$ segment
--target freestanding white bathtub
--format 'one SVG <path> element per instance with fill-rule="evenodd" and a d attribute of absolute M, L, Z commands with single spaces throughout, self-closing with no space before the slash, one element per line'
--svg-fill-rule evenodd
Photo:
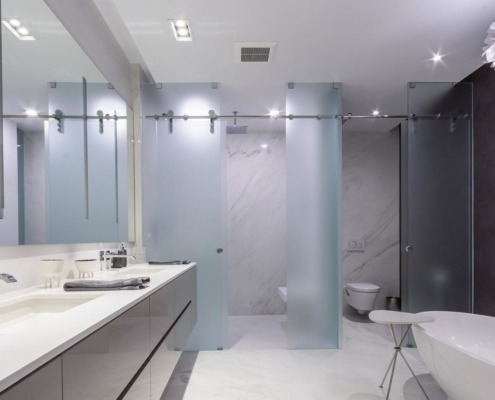
<path fill-rule="evenodd" d="M 413 333 L 420 355 L 433 376 L 451 400 L 490 400 L 495 399 L 495 318 L 473 314 L 450 312 L 433 311 L 421 313 L 435 317 L 435 322 L 413 325 Z"/>

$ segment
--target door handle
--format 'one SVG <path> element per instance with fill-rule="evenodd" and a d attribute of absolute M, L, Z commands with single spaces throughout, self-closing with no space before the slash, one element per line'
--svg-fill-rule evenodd
<path fill-rule="evenodd" d="M 413 251 L 413 247 L 409 245 L 406 245 L 405 247 L 405 251 L 408 253 Z"/>

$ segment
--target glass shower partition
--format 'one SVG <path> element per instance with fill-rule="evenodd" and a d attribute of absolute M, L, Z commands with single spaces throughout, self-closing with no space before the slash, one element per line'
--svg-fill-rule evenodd
<path fill-rule="evenodd" d="M 341 85 L 337 83 L 294 83 L 287 91 L 287 114 L 313 116 L 309 118 L 286 120 L 287 183 L 287 243 L 288 255 L 287 290 L 287 330 L 288 348 L 293 349 L 306 349 L 339 348 L 342 344 L 341 267 L 340 236 L 341 185 L 342 165 L 342 122 L 336 116 L 341 114 Z M 326 116 L 319 119 L 317 115 Z"/>
<path fill-rule="evenodd" d="M 402 122 L 401 131 L 401 289 L 403 311 L 416 312 L 435 310 L 471 312 L 472 308 L 472 119 L 472 85 L 468 83 L 410 83 L 408 90 L 408 121 Z"/>
<path fill-rule="evenodd" d="M 225 128 L 223 122 L 214 121 L 212 133 L 209 119 L 194 119 L 193 116 L 209 116 L 209 110 L 220 111 L 219 90 L 206 83 L 171 83 L 155 85 L 144 85 L 142 90 L 143 106 L 143 116 L 166 115 L 170 109 L 177 116 L 187 115 L 191 118 L 167 119 L 145 118 L 143 122 L 143 207 L 144 243 L 146 247 L 148 260 L 188 260 L 197 262 L 198 311 L 196 325 L 186 346 L 190 350 L 215 350 L 223 348 L 227 319 L 227 308 L 224 299 L 226 281 L 224 263 L 226 258 L 224 249 L 225 237 Z"/>

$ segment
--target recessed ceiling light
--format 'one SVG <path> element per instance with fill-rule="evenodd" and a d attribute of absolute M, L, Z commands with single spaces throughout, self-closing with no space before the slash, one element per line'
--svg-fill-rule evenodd
<path fill-rule="evenodd" d="M 193 39 L 191 24 L 189 20 L 182 19 L 170 20 L 173 32 L 175 37 L 177 41 L 192 41 Z"/>
<path fill-rule="evenodd" d="M 25 27 L 21 27 L 17 29 L 17 31 L 21 36 L 25 36 L 29 35 L 29 31 Z"/>
<path fill-rule="evenodd" d="M 261 148 L 265 149 L 269 147 L 268 146 L 267 144 L 261 144 Z"/>
<path fill-rule="evenodd" d="M 269 114 L 271 118 L 278 118 L 279 116 L 279 111 L 277 110 L 270 110 Z"/>
<path fill-rule="evenodd" d="M 12 27 L 16 28 L 21 26 L 21 24 L 20 20 L 16 19 L 11 19 L 8 21 Z"/>
<path fill-rule="evenodd" d="M 185 37 L 189 36 L 189 30 L 186 28 L 181 28 L 177 29 L 177 35 L 181 37 Z"/>
<path fill-rule="evenodd" d="M 378 116 L 380 113 L 380 111 L 376 109 L 377 110 L 373 110 L 372 115 L 374 116 Z"/>
<path fill-rule="evenodd" d="M 22 25 L 22 23 L 19 19 L 13 18 L 9 18 L 11 19 L 2 19 L 2 24 L 15 36 L 20 40 L 28 41 L 31 40 L 35 40 L 35 38 L 31 35 L 30 35 L 29 31 L 26 27 Z"/>
<path fill-rule="evenodd" d="M 183 20 L 176 20 L 175 22 L 175 26 L 178 28 L 186 28 L 187 26 L 187 22 Z"/>

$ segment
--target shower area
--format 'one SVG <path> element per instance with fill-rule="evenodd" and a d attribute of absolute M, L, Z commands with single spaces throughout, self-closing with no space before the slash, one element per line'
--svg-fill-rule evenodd
<path fill-rule="evenodd" d="M 246 120 L 239 121 L 245 129 L 232 129 L 233 123 L 228 123 L 226 133 L 227 206 L 228 248 L 228 311 L 229 329 L 228 348 L 287 348 L 286 332 L 286 320 L 287 305 L 277 288 L 287 286 L 287 266 L 286 231 L 287 227 L 286 206 L 286 143 L 285 122 L 266 120 L 262 122 Z"/>
<path fill-rule="evenodd" d="M 143 237 L 148 260 L 192 260 L 198 263 L 198 319 L 186 348 L 192 350 L 296 348 L 338 348 L 341 344 L 339 226 L 340 216 L 341 122 L 336 116 L 341 113 L 341 85 L 332 83 L 288 84 L 284 116 L 269 118 L 267 114 L 244 116 L 233 110 L 221 110 L 221 87 L 208 83 L 162 83 L 142 86 L 143 132 Z M 280 293 L 279 288 L 288 287 L 288 304 Z"/>
<path fill-rule="evenodd" d="M 235 110 L 221 110 L 221 89 L 209 83 L 171 83 L 147 85 L 142 90 L 143 116 L 143 231 L 148 260 L 195 260 L 198 264 L 198 320 L 186 348 L 196 350 L 289 348 L 294 349 L 338 348 L 342 346 L 342 254 L 341 226 L 349 223 L 349 216 L 342 212 L 342 123 L 353 116 L 342 116 L 340 83 L 297 83 L 287 87 L 284 115 L 269 121 L 267 115 L 241 116 Z M 400 231 L 392 242 L 394 247 L 400 239 L 400 257 L 376 263 L 372 245 L 368 246 L 367 258 L 355 275 L 355 281 L 382 279 L 382 263 L 401 279 L 392 288 L 382 284 L 383 296 L 396 296 L 399 288 L 403 311 L 416 312 L 431 310 L 471 311 L 472 305 L 472 166 L 472 86 L 464 83 L 410 83 L 407 87 L 408 110 L 406 115 L 392 117 L 400 124 L 400 160 L 395 158 L 400 176 Z M 287 304 L 280 289 L 286 287 Z M 360 210 L 353 209 L 352 220 Z M 357 196 L 370 199 L 360 191 Z"/>

